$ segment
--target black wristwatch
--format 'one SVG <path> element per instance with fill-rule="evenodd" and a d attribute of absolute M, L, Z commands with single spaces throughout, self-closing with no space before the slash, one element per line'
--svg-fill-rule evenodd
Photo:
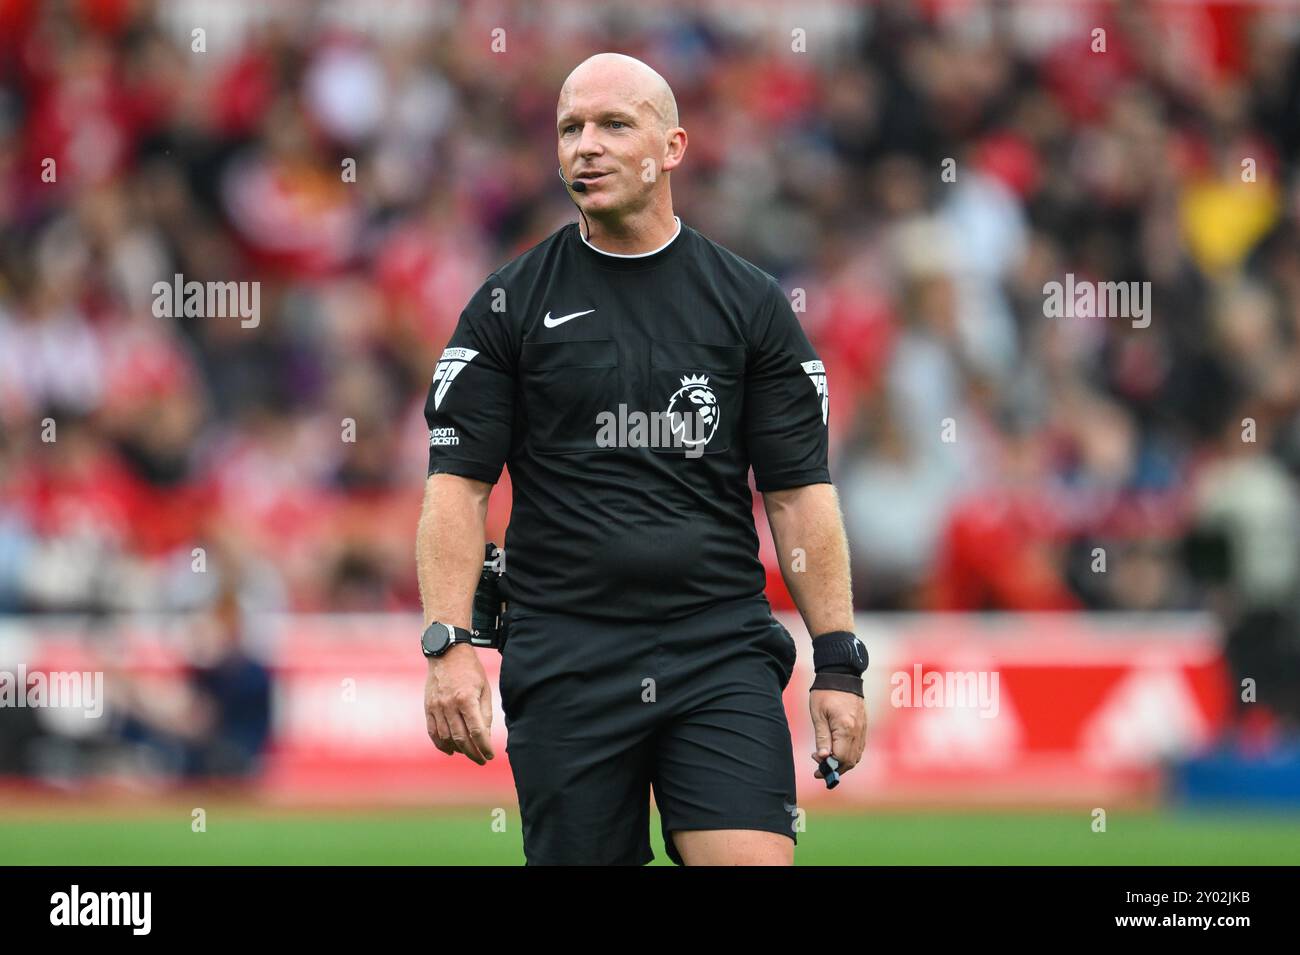
<path fill-rule="evenodd" d="M 434 621 L 422 632 L 421 645 L 423 653 L 426 658 L 433 658 L 440 657 L 456 644 L 473 642 L 473 634 L 469 630 Z"/>

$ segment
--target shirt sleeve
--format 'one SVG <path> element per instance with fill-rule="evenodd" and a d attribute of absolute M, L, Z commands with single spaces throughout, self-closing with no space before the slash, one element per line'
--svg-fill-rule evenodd
<path fill-rule="evenodd" d="M 516 361 L 509 320 L 505 311 L 493 311 L 494 290 L 501 286 L 494 272 L 469 301 L 433 372 L 425 407 L 430 442 L 428 474 L 449 473 L 495 484 L 510 452 L 513 427 Z"/>
<path fill-rule="evenodd" d="M 762 492 L 830 482 L 828 463 L 828 390 L 825 370 L 779 285 L 772 281 L 764 315 L 758 320 L 759 336 L 751 344 L 747 370 L 744 427 L 757 489 Z"/>

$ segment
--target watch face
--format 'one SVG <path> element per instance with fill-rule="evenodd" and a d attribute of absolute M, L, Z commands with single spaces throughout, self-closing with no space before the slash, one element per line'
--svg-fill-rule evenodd
<path fill-rule="evenodd" d="M 422 646 L 426 655 L 440 655 L 449 647 L 454 636 L 454 631 L 450 626 L 434 622 L 426 631 L 422 638 Z"/>

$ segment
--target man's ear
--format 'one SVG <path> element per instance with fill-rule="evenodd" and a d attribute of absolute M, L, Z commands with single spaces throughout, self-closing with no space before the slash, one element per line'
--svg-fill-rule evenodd
<path fill-rule="evenodd" d="M 669 172 L 682 163 L 688 142 L 687 134 L 684 128 L 676 127 L 668 131 L 666 155 L 662 165 L 663 172 Z"/>

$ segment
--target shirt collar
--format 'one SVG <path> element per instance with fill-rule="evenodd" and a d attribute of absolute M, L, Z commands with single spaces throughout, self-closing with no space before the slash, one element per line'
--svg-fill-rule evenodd
<path fill-rule="evenodd" d="M 623 254 L 608 252 L 600 249 L 589 242 L 579 229 L 578 234 L 584 244 L 593 251 L 603 256 L 618 259 L 638 259 L 653 256 L 665 249 L 675 241 L 681 232 L 681 221 L 679 216 L 674 215 L 676 226 L 674 233 L 669 239 L 656 249 L 641 253 L 629 254 Z"/>

